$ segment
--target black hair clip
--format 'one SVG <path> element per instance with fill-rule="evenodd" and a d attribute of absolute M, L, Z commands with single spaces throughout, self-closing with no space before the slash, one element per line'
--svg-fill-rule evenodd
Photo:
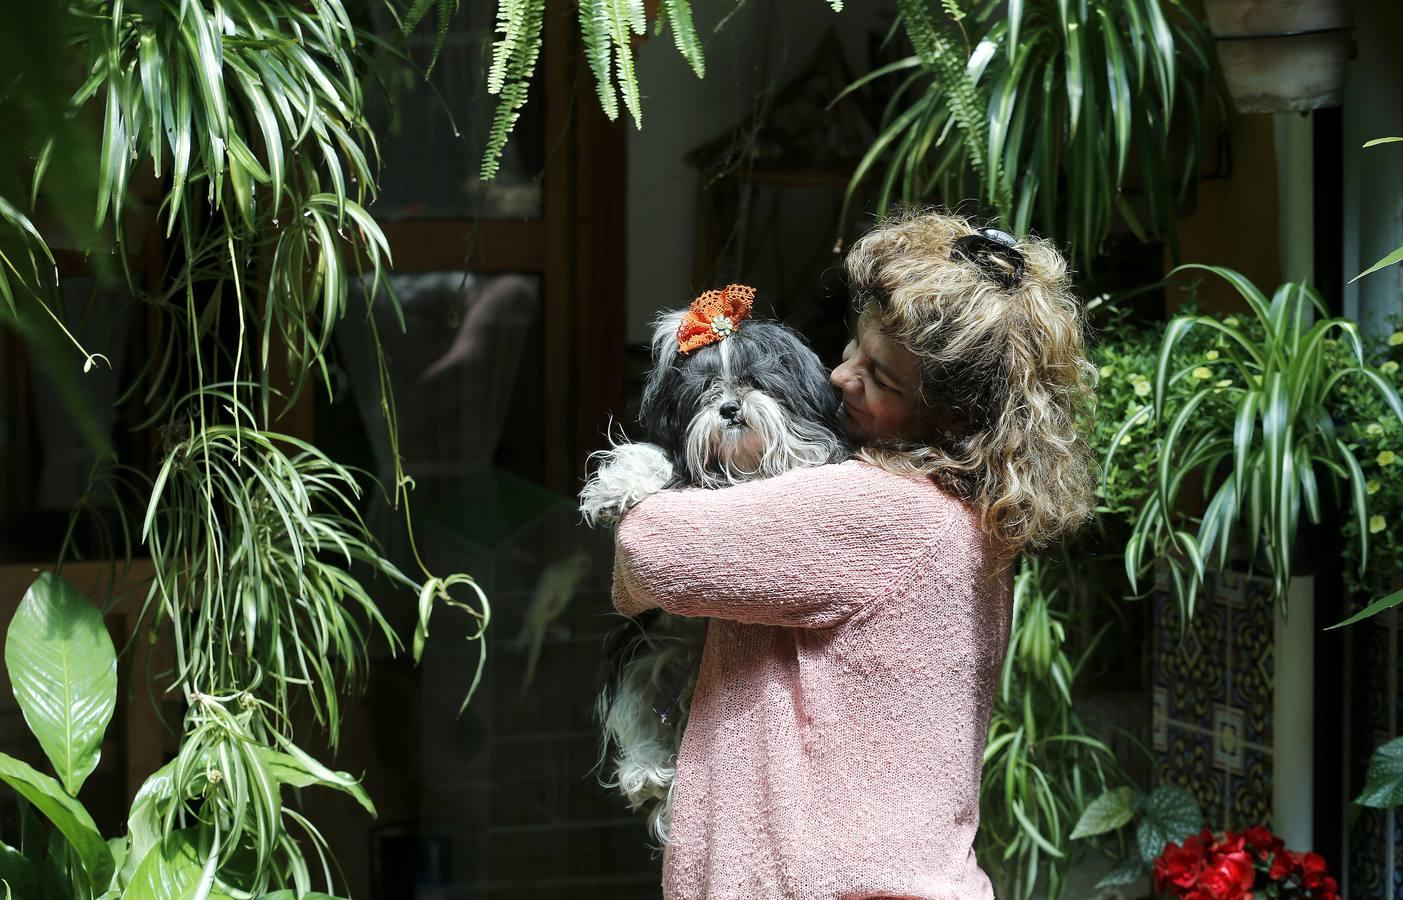
<path fill-rule="evenodd" d="M 999 283 L 1003 289 L 1010 290 L 1020 286 L 1025 270 L 1025 260 L 1023 255 L 1016 247 L 1017 241 L 1012 235 L 994 228 L 981 228 L 976 233 L 956 239 L 952 249 L 951 259 L 961 258 L 975 264 L 988 277 Z"/>

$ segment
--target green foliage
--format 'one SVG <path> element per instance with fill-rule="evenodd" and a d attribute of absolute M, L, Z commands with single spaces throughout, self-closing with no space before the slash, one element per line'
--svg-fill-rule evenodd
<path fill-rule="evenodd" d="M 102 736 L 114 713 L 117 690 L 116 653 L 100 614 L 84 596 L 60 578 L 46 571 L 31 585 L 10 623 L 4 647 L 7 670 L 12 673 L 13 690 L 31 732 L 35 735 L 68 794 L 75 796 L 98 762 Z"/>
<path fill-rule="evenodd" d="M 1132 788 L 1122 788 L 1106 792 L 1089 805 L 1078 823 L 1076 837 L 1094 837 L 1107 835 L 1135 822 L 1135 853 L 1118 862 L 1098 884 L 1098 888 L 1127 885 L 1150 873 L 1156 860 L 1170 843 L 1180 843 L 1203 827 L 1203 814 L 1195 798 L 1183 788 L 1173 785 L 1164 785 L 1147 794 L 1139 794 Z"/>
<path fill-rule="evenodd" d="M 880 178 L 875 200 L 879 215 L 894 201 L 916 204 L 938 200 L 957 202 L 973 193 L 1019 234 L 1036 227 L 1074 247 L 1078 262 L 1086 269 L 1118 218 L 1143 239 L 1172 234 L 1176 203 L 1194 181 L 1200 156 L 1198 92 L 1213 71 L 1207 31 L 1178 0 L 1095 0 L 1077 5 L 1060 0 L 969 0 L 963 6 L 953 0 L 901 0 L 901 23 L 916 54 L 871 73 L 850 87 L 855 90 L 877 79 L 901 77 L 882 115 L 880 133 L 850 180 L 848 200 L 870 176 Z M 1187 144 L 1178 151 L 1170 138 L 1173 121 L 1184 115 L 1190 120 Z M 956 40 L 971 31 L 975 39 Z"/>
<path fill-rule="evenodd" d="M 247 692 L 225 698 L 195 693 L 178 757 L 148 778 L 132 803 L 126 836 L 105 841 L 84 806 L 52 778 L 11 757 L 0 754 L 0 775 L 52 828 L 46 861 L 6 848 L 0 854 L 0 876 L 15 884 L 32 885 L 46 878 L 49 896 L 105 896 L 144 900 L 205 894 L 217 898 L 261 896 L 271 887 L 293 886 L 301 897 L 311 891 L 312 877 L 299 842 L 292 838 L 288 824 L 307 834 L 317 854 L 322 877 L 332 881 L 324 842 L 314 826 L 284 802 L 280 789 L 319 786 L 348 793 L 373 815 L 373 805 L 355 778 L 327 769 L 274 729 L 274 749 L 260 739 L 270 708 Z M 14 685 L 31 684 L 53 671 L 44 655 L 7 652 L 18 645 L 65 642 L 74 631 L 106 634 L 97 608 L 58 576 L 45 572 L 35 581 L 12 622 L 7 643 L 6 668 Z M 116 684 L 103 678 L 72 677 L 62 687 L 66 701 L 76 710 L 107 708 L 92 738 L 100 745 L 110 714 Z M 75 667 L 110 672 L 116 662 L 113 647 L 86 634 L 95 662 L 69 657 Z M 58 637 L 33 631 L 32 623 L 40 606 Z M 60 772 L 68 759 L 49 753 Z M 42 721 L 34 734 L 51 725 Z"/>
<path fill-rule="evenodd" d="M 1157 560 L 1166 563 L 1184 622 L 1191 618 L 1207 566 L 1223 567 L 1235 543 L 1244 549 L 1249 565 L 1262 557 L 1273 580 L 1275 598 L 1284 601 L 1297 529 L 1303 513 L 1313 522 L 1320 522 L 1320 476 L 1328 487 L 1348 488 L 1359 538 L 1360 566 L 1368 564 L 1367 478 L 1354 450 L 1342 439 L 1332 414 L 1343 381 L 1376 393 L 1395 418 L 1403 422 L 1403 404 L 1395 388 L 1366 363 L 1356 324 L 1342 318 L 1312 321 L 1314 313 L 1327 314 L 1319 295 L 1304 285 L 1286 284 L 1269 300 L 1239 273 L 1217 267 L 1185 266 L 1205 270 L 1228 281 L 1251 307 L 1250 326 L 1195 314 L 1177 316 L 1165 329 L 1155 370 L 1153 401 L 1133 414 L 1152 417 L 1154 433 L 1146 448 L 1129 448 L 1156 459 L 1155 485 L 1125 547 L 1125 563 L 1133 591 L 1145 570 Z M 1223 341 L 1216 364 L 1185 364 L 1178 350 L 1186 335 L 1205 328 Z M 1199 516 L 1182 495 L 1183 488 L 1200 479 L 1206 507 Z M 1175 407 L 1175 391 L 1193 385 L 1194 394 Z M 1108 452 L 1107 470 L 1120 448 L 1117 441 Z M 1334 351 L 1342 343 L 1349 353 Z"/>
<path fill-rule="evenodd" d="M 157 572 L 142 619 L 153 639 L 169 634 L 177 660 L 168 685 L 188 706 L 178 758 L 149 779 L 132 806 L 127 837 L 104 843 L 73 796 L 92 767 L 112 706 L 111 650 L 96 609 L 59 582 L 40 579 L 12 626 L 5 653 L 25 714 L 65 786 L 15 761 L 0 758 L 0 775 L 49 823 L 50 846 L 31 841 L 22 852 L 48 893 L 87 896 L 121 888 L 134 878 L 156 897 L 200 862 L 199 882 L 244 898 L 287 887 L 306 896 L 316 879 L 332 890 L 332 868 L 316 828 L 283 800 L 281 788 L 317 785 L 349 793 L 374 813 L 356 780 L 323 766 L 293 743 L 291 708 L 303 702 L 335 745 L 347 692 L 357 687 L 375 634 L 398 647 L 370 590 L 384 587 L 420 597 L 421 629 L 435 606 L 448 603 L 476 619 L 481 642 L 488 618 L 486 599 L 467 575 L 422 573 L 412 579 L 383 558 L 358 514 L 359 477 L 312 446 L 279 433 L 274 422 L 311 382 L 328 380 L 326 357 L 357 280 L 368 303 L 398 303 L 384 287 L 390 247 L 365 207 L 375 196 L 376 146 L 366 124 L 361 90 L 365 47 L 341 0 L 129 0 L 125 3 L 75 0 L 51 10 L 15 16 L 0 45 L 15 51 L 0 66 L 9 84 L 39 84 L 34 96 L 58 96 L 53 110 L 0 96 L 8 111 L 22 106 L 29 127 L 0 172 L 0 317 L 44 349 L 58 333 L 78 345 L 60 312 L 48 228 L 88 253 L 102 284 L 124 277 L 127 302 L 155 314 L 155 347 L 122 395 L 150 417 L 140 427 L 159 429 L 159 474 L 150 486 L 111 466 L 97 473 L 96 487 L 120 498 L 125 551 L 139 534 Z M 125 237 L 159 221 L 174 247 L 165 272 L 152 283 L 135 278 Z M 397 449 L 393 401 L 377 340 L 376 359 L 391 447 Z M 44 362 L 87 370 L 106 358 L 81 346 L 79 359 L 47 353 Z M 401 24 L 437 8 L 442 33 L 456 0 L 412 4 Z M 408 519 L 409 488 L 397 454 L 393 499 Z M 449 596 L 467 584 L 473 603 Z M 62 558 L 80 551 L 66 540 Z"/>
<path fill-rule="evenodd" d="M 546 0 L 497 0 L 497 26 L 488 78 L 488 92 L 499 97 L 481 166 L 481 176 L 485 181 L 496 176 L 502 152 L 525 103 L 542 44 Z M 578 15 L 584 55 L 595 80 L 596 92 L 602 109 L 611 121 L 619 117 L 619 94 L 636 127 L 642 128 L 642 100 L 634 64 L 633 41 L 649 32 L 644 0 L 578 0 Z M 691 0 L 660 0 L 654 28 L 658 35 L 671 26 L 675 47 L 699 78 L 705 75 L 704 50 L 694 24 Z M 842 11 L 843 0 L 827 0 L 834 12 Z M 430 0 L 418 0 L 425 7 Z"/>
<path fill-rule="evenodd" d="M 1203 816 L 1196 800 L 1185 789 L 1172 785 L 1164 785 L 1150 793 L 1139 806 L 1140 819 L 1136 832 L 1136 841 L 1143 862 L 1151 865 L 1169 843 L 1179 843 L 1189 836 L 1198 832 L 1203 826 Z"/>
<path fill-rule="evenodd" d="M 1130 822 L 1135 816 L 1136 790 L 1131 787 L 1120 787 L 1108 791 L 1097 798 L 1084 810 L 1071 835 L 1072 839 L 1098 836 L 1115 830 Z"/>
<path fill-rule="evenodd" d="M 1376 384 L 1355 379 L 1341 380 L 1332 397 L 1331 412 L 1344 445 L 1355 455 L 1363 472 L 1368 517 L 1352 516 L 1342 521 L 1345 582 L 1351 593 L 1377 597 L 1390 591 L 1403 572 L 1403 534 L 1397 527 L 1403 520 L 1403 426 Z M 1403 330 L 1396 330 L 1389 335 L 1364 339 L 1365 365 L 1396 392 L 1403 384 Z M 1346 348 L 1337 344 L 1331 349 L 1337 358 L 1346 355 Z"/>
<path fill-rule="evenodd" d="M 1355 802 L 1365 806 L 1386 809 L 1403 805 L 1403 738 L 1397 738 L 1382 745 L 1372 754 L 1366 776 L 1365 787 Z"/>
<path fill-rule="evenodd" d="M 1047 560 L 1024 560 L 1016 577 L 1010 640 L 991 719 L 981 790 L 981 820 L 976 849 L 1001 898 L 1063 897 L 1066 887 L 1066 875 L 1080 848 L 1070 844 L 1077 821 L 1092 799 L 1122 778 L 1110 747 L 1089 733 L 1073 708 L 1073 688 L 1099 638 L 1077 653 L 1068 647 L 1066 603 L 1073 573 Z"/>
<path fill-rule="evenodd" d="M 1363 272 L 1351 279 L 1351 283 L 1390 266 L 1403 262 L 1403 247 L 1399 247 L 1374 264 Z M 1386 144 L 1403 142 L 1403 137 L 1385 137 L 1368 141 L 1363 145 L 1365 149 Z"/>

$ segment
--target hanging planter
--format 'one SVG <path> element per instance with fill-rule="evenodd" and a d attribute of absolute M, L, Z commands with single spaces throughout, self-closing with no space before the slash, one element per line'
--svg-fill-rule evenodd
<path fill-rule="evenodd" d="M 1238 113 L 1303 111 L 1340 105 L 1351 41 L 1349 0 L 1204 0 L 1207 16 L 1214 37 L 1222 72 Z"/>

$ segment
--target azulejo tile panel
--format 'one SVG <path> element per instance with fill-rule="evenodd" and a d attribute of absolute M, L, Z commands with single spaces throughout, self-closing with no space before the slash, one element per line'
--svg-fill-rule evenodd
<path fill-rule="evenodd" d="M 1194 617 L 1184 629 L 1175 602 L 1167 592 L 1156 592 L 1154 603 L 1155 644 L 1152 731 L 1159 783 L 1180 785 L 1194 794 L 1202 805 L 1207 825 L 1216 829 L 1239 828 L 1254 824 L 1270 825 L 1272 754 L 1270 743 L 1273 681 L 1272 614 L 1266 580 L 1230 572 L 1210 577 Z"/>

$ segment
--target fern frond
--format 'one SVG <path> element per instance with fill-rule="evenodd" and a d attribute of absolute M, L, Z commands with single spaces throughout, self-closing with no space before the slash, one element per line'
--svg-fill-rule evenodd
<path fill-rule="evenodd" d="M 482 180 L 491 180 L 498 171 L 502 152 L 528 96 L 529 86 L 542 47 L 545 0 L 508 0 L 519 12 L 516 16 L 516 29 L 512 34 L 519 37 L 519 42 L 505 66 L 499 100 L 494 115 L 480 170 Z"/>
<path fill-rule="evenodd" d="M 688 63 L 698 78 L 705 78 L 705 60 L 702 45 L 695 29 L 689 0 L 663 0 L 660 11 L 659 22 L 667 21 L 671 23 L 674 43 L 679 53 Z"/>
<path fill-rule="evenodd" d="M 437 0 L 415 0 L 400 20 L 400 30 L 403 35 L 407 35 L 414 30 Z"/>
<path fill-rule="evenodd" d="M 619 112 L 617 94 L 612 81 L 612 39 L 609 29 L 608 0 L 580 0 L 579 9 L 582 38 L 586 59 L 594 76 L 596 89 L 603 110 L 611 121 L 617 120 Z"/>
<path fill-rule="evenodd" d="M 635 0 L 609 0 L 610 32 L 614 46 L 617 78 L 624 100 L 637 128 L 642 128 L 642 109 L 631 46 L 632 16 L 631 8 Z"/>
<path fill-rule="evenodd" d="M 523 32 L 524 21 L 526 14 L 527 0 L 498 0 L 496 32 L 500 35 L 493 45 L 492 52 L 492 61 L 488 75 L 488 92 L 495 95 L 502 93 L 509 67 L 514 61 Z"/>
<path fill-rule="evenodd" d="M 647 31 L 646 12 L 644 0 L 628 0 L 629 23 L 633 33 L 640 35 L 646 35 Z"/>
<path fill-rule="evenodd" d="M 959 42 L 932 15 L 927 0 L 899 0 L 898 9 L 909 39 L 925 67 L 936 76 L 933 88 L 941 92 L 955 122 L 961 132 L 970 164 L 982 178 L 987 170 L 984 149 L 986 145 L 986 110 L 976 87 L 967 70 L 967 60 Z M 954 0 L 941 0 L 943 10 L 951 5 L 960 10 Z"/>
<path fill-rule="evenodd" d="M 942 9 L 950 20 L 957 23 L 964 19 L 966 14 L 960 5 L 959 0 L 940 0 Z"/>
<path fill-rule="evenodd" d="M 438 0 L 436 30 L 430 61 L 425 73 L 426 80 L 436 64 L 446 43 L 448 32 L 452 17 L 457 12 L 459 0 Z"/>
<path fill-rule="evenodd" d="M 843 4 L 844 0 L 829 0 L 831 8 L 836 12 L 843 12 Z"/>

